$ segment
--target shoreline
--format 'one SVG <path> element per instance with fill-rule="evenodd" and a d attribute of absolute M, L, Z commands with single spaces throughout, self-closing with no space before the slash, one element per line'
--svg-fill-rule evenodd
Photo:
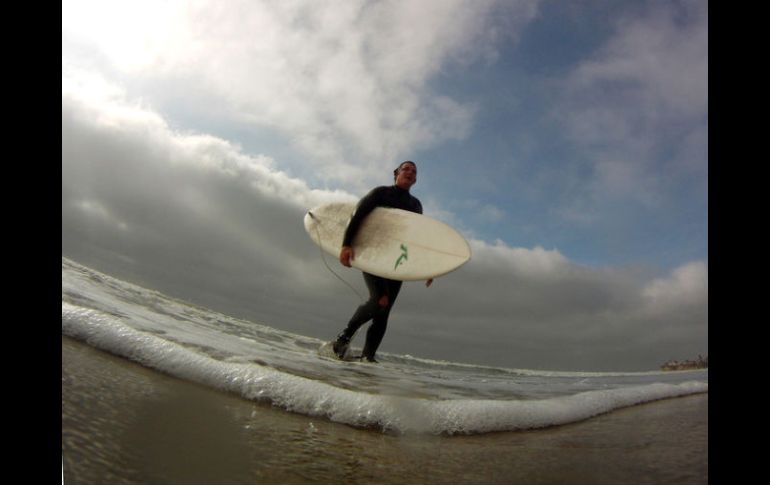
<path fill-rule="evenodd" d="M 708 393 L 662 400 L 613 411 L 576 423 L 536 430 L 449 436 L 394 436 L 291 413 L 159 373 L 64 336 L 62 340 L 62 451 L 65 483 L 242 483 L 331 481 L 393 483 L 482 483 L 486 482 L 559 483 L 703 483 L 708 481 Z"/>

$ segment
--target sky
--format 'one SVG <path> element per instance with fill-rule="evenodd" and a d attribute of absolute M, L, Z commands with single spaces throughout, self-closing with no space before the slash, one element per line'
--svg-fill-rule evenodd
<path fill-rule="evenodd" d="M 407 282 L 393 310 L 381 352 L 512 368 L 601 371 L 653 370 L 669 359 L 693 359 L 708 353 L 708 3 L 703 0 L 442 0 L 346 1 L 180 0 L 157 1 L 64 0 L 62 4 L 62 255 L 106 273 L 236 317 L 328 340 L 344 328 L 360 298 L 329 272 L 322 258 L 344 279 L 365 293 L 360 273 L 322 255 L 303 230 L 302 218 L 308 209 L 330 201 L 356 201 L 375 186 L 393 184 L 392 171 L 403 159 L 416 162 L 419 180 L 412 190 L 428 215 L 452 225 L 470 241 L 472 261 L 428 287 Z"/>

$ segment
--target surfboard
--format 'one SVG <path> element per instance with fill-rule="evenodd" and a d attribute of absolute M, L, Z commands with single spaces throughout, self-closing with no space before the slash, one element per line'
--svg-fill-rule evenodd
<path fill-rule="evenodd" d="M 351 266 L 368 273 L 394 280 L 408 281 L 425 280 L 441 276 L 455 270 L 471 259 L 471 251 L 468 242 L 451 226 L 427 216 L 399 209 L 378 207 L 365 218 L 352 244 L 355 256 Z M 313 242 L 335 258 L 339 257 L 345 230 L 356 207 L 356 203 L 328 203 L 310 210 L 304 216 L 304 227 Z"/>

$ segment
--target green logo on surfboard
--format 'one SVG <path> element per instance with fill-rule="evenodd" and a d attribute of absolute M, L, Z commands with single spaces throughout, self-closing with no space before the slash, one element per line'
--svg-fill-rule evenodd
<path fill-rule="evenodd" d="M 403 244 L 401 244 L 400 247 L 402 251 L 402 253 L 398 258 L 395 263 L 394 270 L 406 260 L 408 260 L 408 251 L 407 247 Z"/>

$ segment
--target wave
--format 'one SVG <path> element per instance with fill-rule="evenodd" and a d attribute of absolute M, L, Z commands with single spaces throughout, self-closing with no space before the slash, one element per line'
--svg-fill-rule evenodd
<path fill-rule="evenodd" d="M 673 383 L 658 382 L 604 389 L 595 389 L 540 399 L 502 399 L 444 398 L 374 392 L 369 389 L 335 385 L 310 373 L 305 376 L 283 370 L 259 361 L 215 356 L 149 331 L 140 330 L 126 324 L 122 316 L 62 301 L 62 334 L 170 375 L 241 396 L 246 399 L 270 404 L 287 411 L 363 428 L 372 428 L 395 433 L 468 434 L 541 428 L 575 422 L 617 409 L 656 400 L 707 392 L 709 383 L 697 380 Z M 441 363 L 422 360 L 424 366 L 465 366 L 457 363 Z M 369 373 L 364 379 L 376 380 L 381 369 Z M 412 357 L 401 357 L 412 362 L 420 360 Z M 472 366 L 478 371 L 484 367 Z"/>

